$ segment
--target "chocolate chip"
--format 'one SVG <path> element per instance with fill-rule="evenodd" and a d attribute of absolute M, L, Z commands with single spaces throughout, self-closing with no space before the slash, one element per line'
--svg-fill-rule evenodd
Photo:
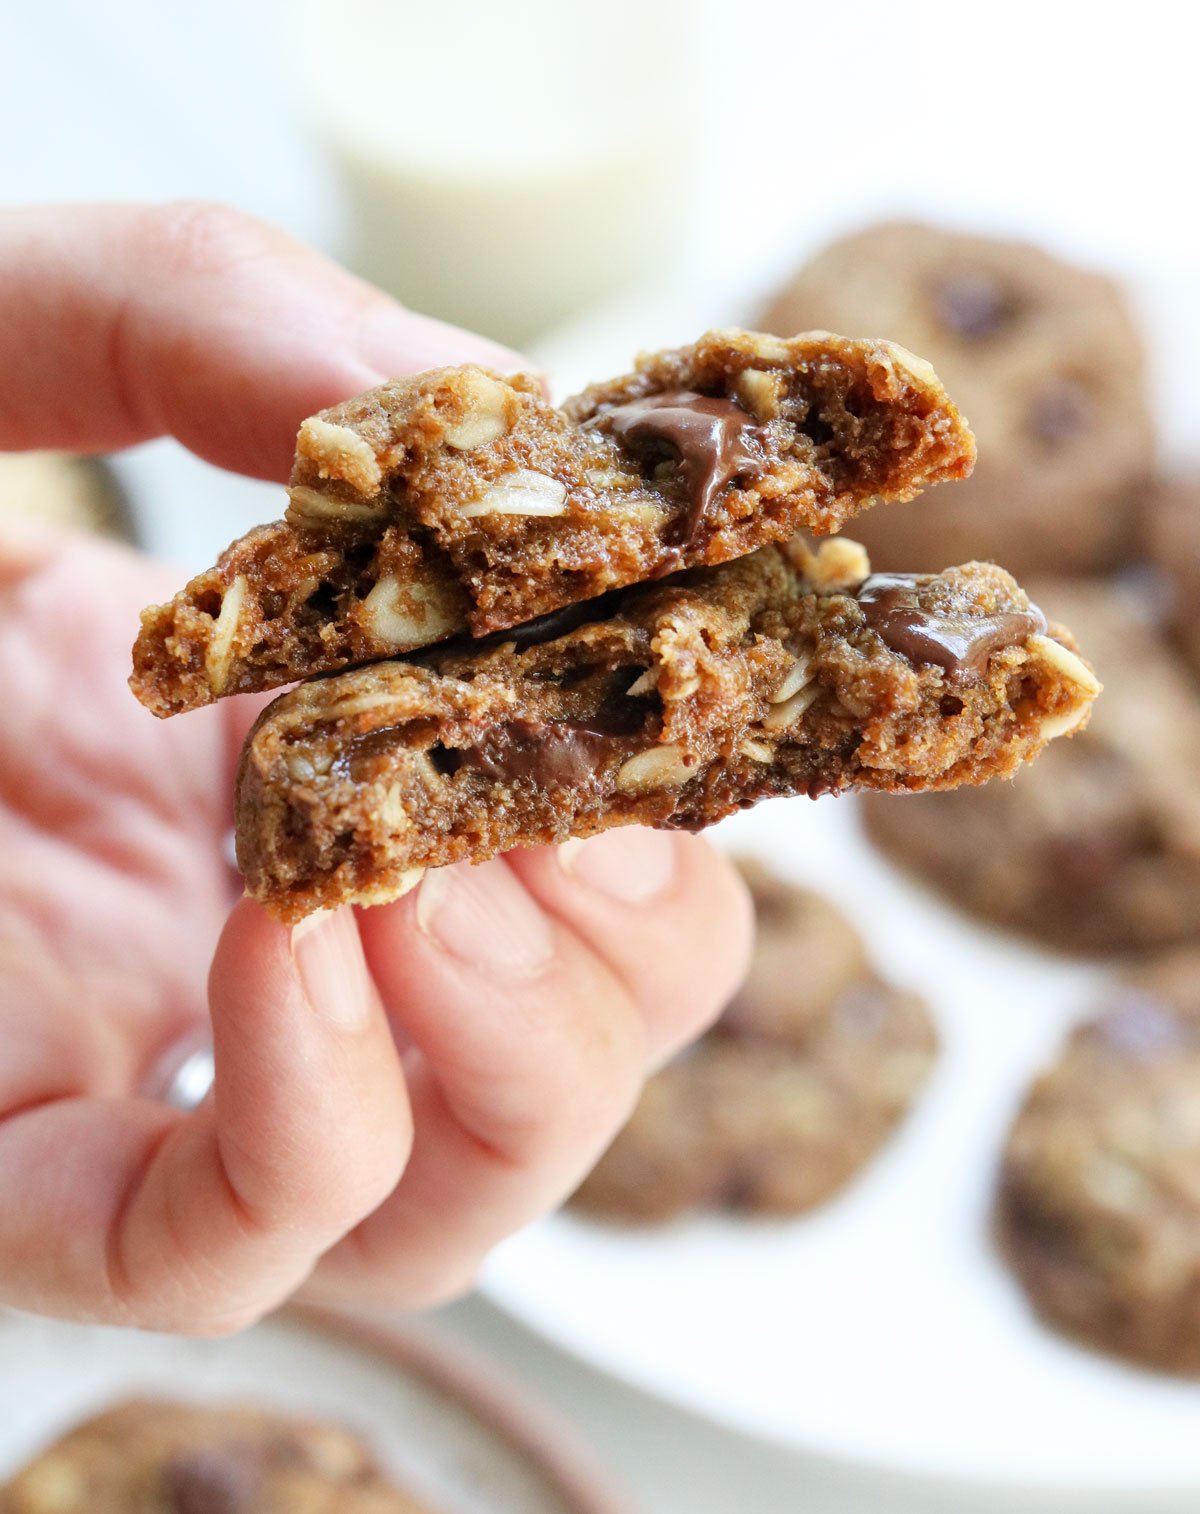
<path fill-rule="evenodd" d="M 614 438 L 638 454 L 648 467 L 666 461 L 678 470 L 688 493 L 688 504 L 677 533 L 679 545 L 690 545 L 720 491 L 737 477 L 754 478 L 767 469 L 764 435 L 752 416 L 730 398 L 704 396 L 687 390 L 659 394 L 613 407 L 590 424 L 604 424 Z"/>
<path fill-rule="evenodd" d="M 1017 303 L 991 275 L 977 272 L 963 272 L 946 277 L 934 290 L 933 303 L 938 319 L 951 332 L 968 341 L 982 340 L 998 333 L 1016 317 Z"/>
<path fill-rule="evenodd" d="M 584 787 L 598 782 L 608 762 L 626 753 L 634 725 L 641 725 L 641 716 L 632 711 L 622 719 L 611 712 L 603 712 L 586 725 L 565 721 L 540 723 L 518 720 L 499 725 L 482 734 L 471 747 L 455 750 L 442 748 L 437 761 L 440 771 L 454 773 L 465 767 L 498 782 L 529 781 L 543 789 L 551 787 Z"/>
<path fill-rule="evenodd" d="M 929 579 L 923 575 L 879 574 L 867 578 L 856 593 L 866 623 L 891 650 L 915 664 L 930 663 L 941 666 L 948 676 L 967 680 L 982 674 L 992 653 L 1023 642 L 1046 629 L 1045 618 L 1033 604 L 1028 610 L 972 614 L 928 608 L 921 603 L 920 588 Z"/>
<path fill-rule="evenodd" d="M 163 1474 L 167 1507 L 175 1514 L 246 1514 L 255 1505 L 261 1482 L 261 1463 L 257 1453 L 248 1447 L 227 1447 L 219 1449 L 204 1449 L 180 1453 L 165 1465 Z"/>
<path fill-rule="evenodd" d="M 1072 379 L 1056 379 L 1045 385 L 1036 393 L 1029 411 L 1029 426 L 1034 435 L 1048 445 L 1057 446 L 1066 442 L 1086 427 L 1091 407 L 1089 396 L 1083 385 Z"/>

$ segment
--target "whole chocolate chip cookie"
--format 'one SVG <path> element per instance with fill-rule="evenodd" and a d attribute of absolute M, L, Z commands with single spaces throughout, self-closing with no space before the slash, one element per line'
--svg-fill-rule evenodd
<path fill-rule="evenodd" d="M 937 1047 L 934 1030 L 920 998 L 887 985 L 871 971 L 855 929 L 827 899 L 745 864 L 758 918 L 758 942 L 748 981 L 711 1032 L 650 1082 L 631 1120 L 573 1199 L 578 1208 L 627 1221 L 662 1220 L 687 1209 L 724 1207 L 767 1213 L 798 1213 L 832 1196 L 868 1161 L 910 1106 L 928 1074 Z"/>
<path fill-rule="evenodd" d="M 817 327 L 876 334 L 910 345 L 933 363 L 977 433 L 978 461 L 973 478 L 938 488 L 917 503 L 874 513 L 855 524 L 877 567 L 930 570 L 972 557 L 998 560 L 1015 573 L 1096 571 L 1120 562 L 1131 548 L 1137 501 L 1151 464 L 1152 434 L 1145 393 L 1141 342 L 1121 294 L 1109 279 L 1069 265 L 1032 246 L 952 233 L 917 224 L 886 224 L 871 228 L 831 245 L 797 274 L 760 319 L 766 329 L 785 334 Z"/>
<path fill-rule="evenodd" d="M 1159 486 L 1150 496 L 1145 511 L 1150 555 L 1163 574 L 1168 591 L 1170 621 L 1180 646 L 1198 671 L 1200 667 L 1200 479 L 1181 480 Z"/>
<path fill-rule="evenodd" d="M 1074 1031 L 1059 1062 L 1037 1080 L 1009 1135 L 998 1199 L 998 1231 L 1005 1253 L 1038 1312 L 1049 1322 L 1096 1345 L 1148 1365 L 1179 1372 L 1200 1372 L 1200 954 L 1194 950 L 1166 959 L 1123 982 L 1100 1014 Z"/>
<path fill-rule="evenodd" d="M 1103 582 L 1066 581 L 1035 583 L 1031 592 L 1048 614 L 1067 616 L 1086 645 L 1104 687 L 1087 730 L 1069 742 L 1056 743 L 1011 783 L 995 783 L 979 791 L 910 796 L 884 805 L 865 798 L 868 833 L 895 858 L 959 905 L 1050 944 L 1091 953 L 1156 948 L 1200 938 L 1200 688 L 1127 593 Z"/>
<path fill-rule="evenodd" d="M 292 1419 L 253 1407 L 205 1407 L 136 1400 L 119 1405 L 82 1424 L 39 1455 L 0 1490 L 0 1514 L 336 1514 L 429 1514 L 425 1508 L 385 1479 L 361 1441 L 341 1427 L 314 1421 Z"/>

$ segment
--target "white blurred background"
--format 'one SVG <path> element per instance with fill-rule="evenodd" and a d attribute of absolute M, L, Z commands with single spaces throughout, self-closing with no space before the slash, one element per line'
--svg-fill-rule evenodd
<path fill-rule="evenodd" d="M 576 330 L 651 344 L 680 309 L 717 322 L 748 308 L 809 251 L 843 228 L 899 213 L 1023 237 L 1130 278 L 1148 312 L 1156 388 L 1166 402 L 1166 448 L 1179 457 L 1200 451 L 1200 388 L 1190 372 L 1200 327 L 1195 181 L 1197 9 L 1173 3 L 951 3 L 670 0 L 524 0 L 352 0 L 308 7 L 279 0 L 215 0 L 186 8 L 143 0 L 54 0 L 5 10 L 1 194 L 4 202 L 211 197 L 259 214 L 378 278 L 416 307 L 467 321 L 571 366 Z M 476 1301 L 446 1312 L 446 1325 L 494 1346 L 578 1418 L 649 1512 L 898 1508 L 901 1489 L 738 1439 L 591 1374 Z M 277 490 L 223 476 L 163 441 L 139 449 L 120 466 L 138 504 L 147 545 L 196 569 L 250 522 L 277 514 Z M 964 1508 L 957 1493 L 924 1489 L 905 1507 Z"/>

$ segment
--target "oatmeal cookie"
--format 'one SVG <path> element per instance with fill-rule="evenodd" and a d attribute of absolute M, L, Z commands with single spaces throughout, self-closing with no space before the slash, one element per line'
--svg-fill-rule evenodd
<path fill-rule="evenodd" d="M 1171 627 L 1181 648 L 1196 670 L 1200 673 L 1200 479 L 1181 480 L 1159 486 L 1153 491 L 1146 509 L 1150 555 L 1162 573 L 1168 588 Z"/>
<path fill-rule="evenodd" d="M 555 409 L 528 375 L 507 379 L 474 367 L 444 369 L 389 383 L 308 420 L 301 426 L 286 521 L 253 529 L 171 601 L 144 611 L 131 684 L 138 698 L 160 716 L 190 709 L 224 694 L 276 688 L 303 677 L 395 655 L 465 632 L 481 636 L 633 582 L 656 579 L 684 567 L 725 562 L 804 528 L 819 535 L 835 530 L 870 502 L 907 500 L 932 482 L 966 475 L 974 461 L 973 439 L 927 363 L 886 342 L 847 341 L 824 333 L 787 341 L 730 330 L 710 333 L 690 347 L 644 356 L 632 374 L 591 388 Z"/>
<path fill-rule="evenodd" d="M 864 808 L 869 833 L 889 854 L 953 901 L 1000 925 L 1020 930 L 1050 945 L 1094 953 L 1161 947 L 1200 937 L 1200 693 L 1177 658 L 1122 589 L 1101 582 L 1061 581 L 1033 584 L 1039 603 L 1068 622 L 1086 647 L 1106 688 L 1087 730 L 1076 742 L 1057 743 L 1010 784 L 883 804 L 868 798 Z"/>
<path fill-rule="evenodd" d="M 50 451 L 0 453 L 0 524 L 8 517 L 29 518 L 72 529 L 83 530 L 132 542 L 137 538 L 128 501 L 113 470 L 103 459 Z"/>
<path fill-rule="evenodd" d="M 871 575 L 863 549 L 838 539 L 815 554 L 800 540 L 653 585 L 637 586 L 509 632 L 311 681 L 277 698 L 261 715 L 244 746 L 237 786 L 237 853 L 249 891 L 283 920 L 293 920 L 319 906 L 395 898 L 425 866 L 485 859 L 510 847 L 563 840 L 627 822 L 695 830 L 769 796 L 836 793 L 855 786 L 890 791 L 948 787 L 1010 772 L 1052 738 L 1081 725 L 1099 686 L 1065 630 L 1051 628 L 1008 573 L 977 563 L 930 576 Z"/>
<path fill-rule="evenodd" d="M 1059 1061 L 1034 1084 L 1008 1138 L 997 1204 L 998 1232 L 1004 1252 L 1037 1310 L 1048 1322 L 1104 1349 L 1153 1367 L 1177 1372 L 1200 1373 L 1200 953 L 1193 949 L 1161 961 L 1124 981 L 1098 1016 L 1074 1030 Z"/>
<path fill-rule="evenodd" d="M 781 291 L 763 317 L 765 328 L 785 334 L 816 327 L 888 336 L 928 356 L 970 420 L 979 442 L 979 463 L 970 481 L 939 489 L 910 508 L 874 513 L 856 529 L 879 567 L 935 569 L 971 557 L 997 560 L 1017 574 L 1098 572 L 1125 559 L 1133 543 L 1137 503 L 1151 466 L 1153 437 L 1147 402 L 1142 344 L 1120 289 L 1105 277 L 1069 265 L 1032 246 L 903 223 L 874 226 L 826 248 Z"/>
<path fill-rule="evenodd" d="M 346 1430 L 326 1423 L 292 1419 L 253 1407 L 205 1407 L 136 1400 L 119 1405 L 82 1424 L 37 1457 L 0 1490 L 0 1514 L 428 1514 L 427 1510 L 384 1478 L 364 1445 Z"/>
<path fill-rule="evenodd" d="M 862 1168 L 908 1110 L 928 1075 L 936 1050 L 936 1035 L 921 999 L 887 985 L 869 969 L 858 933 L 835 906 L 813 891 L 788 884 L 757 865 L 743 865 L 756 907 L 757 941 L 748 980 L 714 1028 L 649 1082 L 632 1117 L 572 1200 L 582 1210 L 621 1220 L 658 1221 L 695 1208 L 728 1208 L 774 1214 L 796 1214 L 829 1198 Z"/>

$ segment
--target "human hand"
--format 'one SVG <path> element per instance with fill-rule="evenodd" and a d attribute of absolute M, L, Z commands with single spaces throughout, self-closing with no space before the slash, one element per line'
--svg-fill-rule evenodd
<path fill-rule="evenodd" d="M 160 723 L 126 689 L 138 609 L 171 593 L 174 575 L 132 552 L 78 537 L 7 526 L 0 534 L 0 1189 L 0 1302 L 41 1312 L 190 1333 L 223 1333 L 251 1322 L 303 1285 L 310 1296 L 422 1306 L 463 1290 L 491 1245 L 569 1193 L 628 1114 L 645 1074 L 702 1027 L 737 986 L 749 940 L 749 907 L 733 870 L 696 838 L 634 829 L 429 874 L 415 892 L 389 906 L 316 916 L 290 932 L 245 898 L 225 859 L 236 754 L 260 701 L 240 699 Z M 275 231 L 218 207 L 18 211 L 0 217 L 0 447 L 111 449 L 168 432 L 214 463 L 267 478 L 286 478 L 300 419 L 391 374 L 471 359 L 510 368 L 514 358 L 477 338 L 414 315 Z M 210 1014 L 217 1066 L 213 1096 L 189 1114 L 153 1098 L 163 1067 Z"/>

